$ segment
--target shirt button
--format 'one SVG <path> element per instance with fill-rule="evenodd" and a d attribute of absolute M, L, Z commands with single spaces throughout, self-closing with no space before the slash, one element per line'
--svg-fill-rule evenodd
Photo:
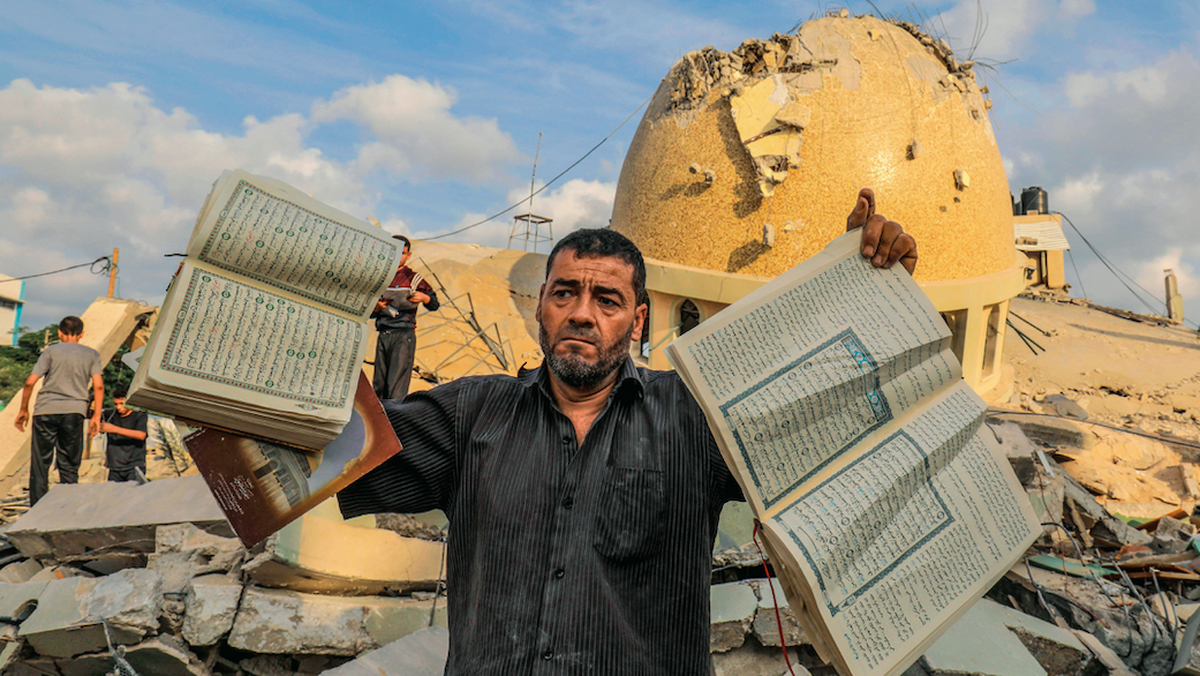
<path fill-rule="evenodd" d="M 547 650 L 542 653 L 542 659 L 548 661 L 553 658 L 553 653 L 551 650 Z"/>
<path fill-rule="evenodd" d="M 558 569 L 554 571 L 554 576 L 556 579 L 560 579 L 564 577 L 565 575 L 565 570 L 561 569 Z"/>
<path fill-rule="evenodd" d="M 572 441 L 571 437 L 565 435 L 562 439 L 562 443 L 565 445 L 569 445 L 573 442 Z"/>
<path fill-rule="evenodd" d="M 572 496 L 567 496 L 562 503 L 563 508 L 569 510 L 573 507 L 573 500 Z"/>

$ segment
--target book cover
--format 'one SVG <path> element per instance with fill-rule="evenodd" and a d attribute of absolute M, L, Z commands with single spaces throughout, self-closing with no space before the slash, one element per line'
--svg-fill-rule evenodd
<path fill-rule="evenodd" d="M 253 546 L 328 498 L 402 449 L 385 413 L 366 376 L 360 373 L 351 418 L 342 433 L 320 452 L 309 452 L 240 435 L 216 428 L 203 428 L 185 438 L 184 443 L 230 524 L 247 548 Z"/>

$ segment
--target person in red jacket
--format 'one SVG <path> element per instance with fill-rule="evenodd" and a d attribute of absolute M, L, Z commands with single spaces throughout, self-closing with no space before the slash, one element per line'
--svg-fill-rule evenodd
<path fill-rule="evenodd" d="M 417 309 L 422 303 L 428 311 L 436 311 L 439 306 L 437 295 L 427 281 L 406 265 L 411 256 L 411 242 L 403 235 L 392 235 L 396 239 L 403 241 L 404 247 L 399 267 L 389 287 L 389 291 L 402 292 L 403 299 L 398 302 L 394 292 L 379 300 L 372 315 L 376 320 L 376 327 L 379 333 L 374 365 L 373 388 L 380 399 L 403 399 L 407 394 L 410 383 L 416 346 L 415 331 Z"/>

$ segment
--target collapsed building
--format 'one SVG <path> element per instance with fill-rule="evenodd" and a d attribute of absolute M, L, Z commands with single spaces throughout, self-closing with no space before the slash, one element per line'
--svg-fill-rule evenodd
<path fill-rule="evenodd" d="M 950 325 L 967 381 L 996 404 L 989 418 L 1046 529 L 1037 546 L 909 670 L 911 675 L 976 673 L 1006 676 L 1158 674 L 1200 669 L 1200 657 L 1182 637 L 1200 602 L 1200 558 L 1193 512 L 1200 497 L 1200 337 L 1146 317 L 1114 317 L 1066 296 L 1015 298 L 1030 280 L 1055 288 L 1053 273 L 1026 274 L 1032 256 L 1018 253 L 1007 184 L 988 116 L 990 105 L 969 61 L 959 62 L 945 44 L 908 23 L 842 15 L 807 22 L 794 34 L 747 41 L 728 54 L 709 48 L 686 55 L 664 79 L 633 141 L 618 188 L 612 224 L 646 252 L 651 308 L 649 336 L 631 351 L 640 362 L 665 369 L 661 348 L 671 339 L 810 255 L 838 235 L 859 186 L 876 188 L 881 212 L 904 224 L 922 244 L 917 279 Z M 200 479 L 173 461 L 144 485 L 99 483 L 55 487 L 33 511 L 6 510 L 0 562 L 0 670 L 6 674 L 252 674 L 256 676 L 440 674 L 447 648 L 442 552 L 447 527 L 441 514 L 343 519 L 328 502 L 249 551 L 238 542 Z M 510 373 L 541 360 L 534 312 L 547 256 L 467 245 L 415 242 L 415 264 L 446 301 L 418 324 L 418 387 L 478 373 Z M 784 649 L 797 672 L 829 673 L 787 606 L 777 582 L 765 578 L 747 507 L 727 505 L 713 555 L 711 646 L 717 675 L 774 676 L 785 672 Z M 153 309 L 121 301 L 98 301 L 84 316 L 90 343 L 108 360 L 120 344 L 143 342 Z M 0 493 L 19 503 L 29 451 L 5 412 L 0 413 Z M 1036 327 L 1039 352 L 1025 342 L 1005 341 L 1011 315 Z M 1055 251 L 1043 240 L 1021 251 Z M 101 478 L 94 458 L 89 476 Z"/>

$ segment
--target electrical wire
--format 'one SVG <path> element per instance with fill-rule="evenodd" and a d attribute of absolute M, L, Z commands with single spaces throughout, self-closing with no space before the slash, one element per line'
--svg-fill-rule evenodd
<path fill-rule="evenodd" d="M 1082 233 L 1063 212 L 1051 212 L 1062 216 L 1104 266 L 1109 269 L 1122 285 L 1153 313 L 1163 312 L 1165 316 L 1168 312 L 1164 303 L 1161 308 L 1148 302 L 1126 283 L 1126 279 L 1151 298 L 1155 298 L 1154 294 L 1140 285 L 1132 277 L 1120 270 L 1102 254 L 1098 250 Z M 1193 322 L 1186 322 L 1196 328 L 1198 326 Z M 1076 270 L 1077 278 L 1079 272 Z"/>
<path fill-rule="evenodd" d="M 424 238 L 424 241 L 437 240 L 454 235 L 484 224 L 517 208 L 545 190 L 583 161 L 621 129 L 643 107 L 651 100 L 652 96 L 646 99 L 626 118 L 611 132 L 582 156 L 526 198 L 486 218 L 450 232 Z"/>
<path fill-rule="evenodd" d="M 67 271 L 84 267 L 91 267 L 91 273 L 98 275 L 106 275 L 111 271 L 115 271 L 116 267 L 113 263 L 110 256 L 103 256 L 90 262 L 79 264 L 56 270 L 2 280 L 6 282 L 23 280 L 52 275 Z M 95 266 L 101 263 L 105 263 L 98 270 Z"/>

